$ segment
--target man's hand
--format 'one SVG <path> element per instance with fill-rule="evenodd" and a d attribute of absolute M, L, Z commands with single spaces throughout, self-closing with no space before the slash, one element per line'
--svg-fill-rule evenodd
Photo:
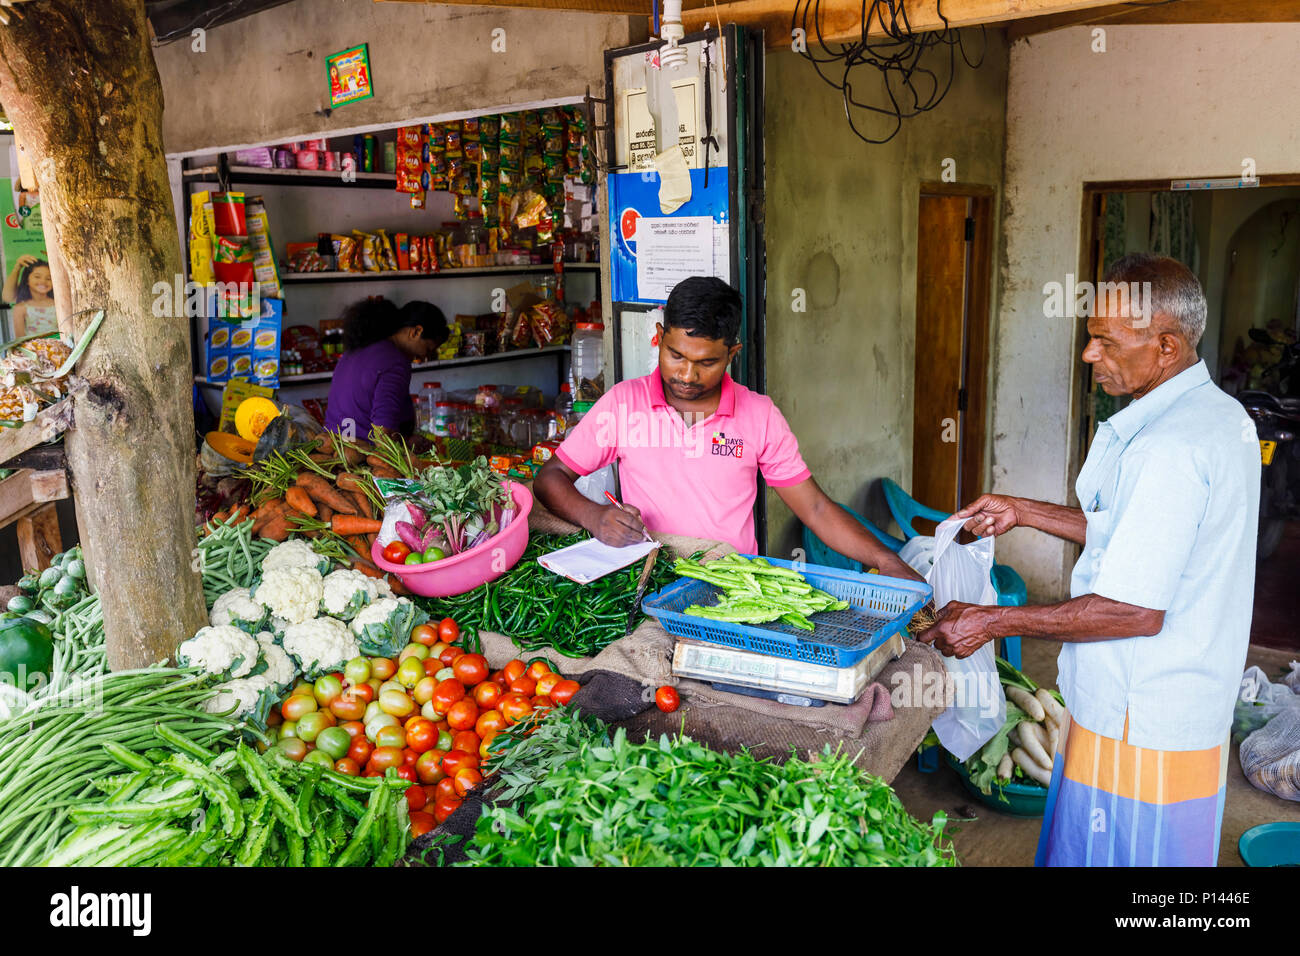
<path fill-rule="evenodd" d="M 955 513 L 952 517 L 968 519 L 964 526 L 966 530 L 978 536 L 1000 535 L 1021 524 L 1021 517 L 1017 511 L 1015 498 L 1002 495 L 985 494 Z"/>
<path fill-rule="evenodd" d="M 932 645 L 944 655 L 961 659 L 967 658 L 983 645 L 996 636 L 988 631 L 990 607 L 951 601 L 938 612 L 936 623 L 917 636 L 918 641 Z"/>
<path fill-rule="evenodd" d="M 625 504 L 621 508 L 609 505 L 603 507 L 595 524 L 590 530 L 602 542 L 613 547 L 622 547 L 644 541 L 646 532 L 639 510 L 633 506 Z"/>

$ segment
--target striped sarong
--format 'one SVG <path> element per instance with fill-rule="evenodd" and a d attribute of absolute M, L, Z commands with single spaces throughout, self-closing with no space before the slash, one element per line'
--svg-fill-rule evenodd
<path fill-rule="evenodd" d="M 1035 866 L 1216 866 L 1225 798 L 1229 744 L 1197 751 L 1165 751 L 1140 748 L 1127 743 L 1127 720 L 1122 741 L 1104 737 L 1082 727 L 1067 717 L 1059 737 Z"/>

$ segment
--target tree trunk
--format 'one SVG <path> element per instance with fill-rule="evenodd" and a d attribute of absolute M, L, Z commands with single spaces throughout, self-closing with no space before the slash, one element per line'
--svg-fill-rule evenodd
<path fill-rule="evenodd" d="M 165 660 L 206 621 L 200 578 L 193 567 L 195 467 L 188 324 L 183 307 L 156 316 L 152 288 L 159 280 L 174 286 L 181 258 L 161 138 L 162 90 L 150 47 L 143 2 L 127 0 L 37 0 L 12 11 L 10 25 L 0 28 L 0 99 L 34 165 L 48 235 L 61 253 L 68 302 L 74 311 L 104 308 L 107 317 L 76 371 L 83 381 L 74 390 L 74 423 L 65 438 L 86 559 L 103 605 L 109 666 L 116 670 Z M 78 337 L 91 315 L 77 314 L 61 319 L 63 330 Z"/>

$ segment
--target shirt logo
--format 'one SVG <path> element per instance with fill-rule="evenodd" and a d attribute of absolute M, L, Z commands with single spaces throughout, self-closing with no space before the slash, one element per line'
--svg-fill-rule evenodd
<path fill-rule="evenodd" d="M 712 436 L 711 453 L 716 456 L 743 458 L 743 439 L 737 438 L 728 439 L 723 432 L 714 432 Z"/>

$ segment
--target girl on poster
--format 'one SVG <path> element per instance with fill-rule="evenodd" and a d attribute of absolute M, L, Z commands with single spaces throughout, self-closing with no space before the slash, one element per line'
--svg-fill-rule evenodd
<path fill-rule="evenodd" d="M 18 257 L 3 286 L 0 295 L 5 302 L 12 302 L 11 317 L 14 337 L 19 338 L 29 335 L 49 335 L 58 333 L 52 278 L 48 262 L 28 253 Z"/>

